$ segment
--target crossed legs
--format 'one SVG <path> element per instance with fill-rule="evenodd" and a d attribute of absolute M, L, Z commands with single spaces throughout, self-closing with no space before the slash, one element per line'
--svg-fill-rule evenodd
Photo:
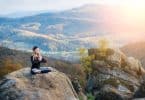
<path fill-rule="evenodd" d="M 31 70 L 32 74 L 34 74 L 47 73 L 53 71 L 53 68 L 51 67 L 42 67 L 38 68 L 40 69 L 34 68 Z"/>

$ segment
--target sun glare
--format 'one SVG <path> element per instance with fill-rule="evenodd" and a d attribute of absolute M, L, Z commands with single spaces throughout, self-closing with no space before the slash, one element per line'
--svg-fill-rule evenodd
<path fill-rule="evenodd" d="M 145 17 L 145 0 L 144 2 L 142 1 L 143 2 L 139 1 L 133 1 L 135 2 L 131 2 L 129 5 L 129 3 L 126 5 L 124 7 L 125 14 L 129 16 L 128 17 L 137 19 L 141 19 Z"/>

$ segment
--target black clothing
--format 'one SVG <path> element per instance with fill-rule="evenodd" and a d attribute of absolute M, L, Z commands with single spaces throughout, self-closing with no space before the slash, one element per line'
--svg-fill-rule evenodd
<path fill-rule="evenodd" d="M 42 70 L 40 68 L 41 72 L 40 73 L 47 73 L 52 71 L 48 69 Z M 32 68 L 31 70 L 31 74 L 33 75 L 38 74 L 38 72 L 36 72 L 32 71 Z"/>
<path fill-rule="evenodd" d="M 41 70 L 41 73 L 46 73 L 51 72 L 51 70 Z"/>
<path fill-rule="evenodd" d="M 34 74 L 34 72 L 32 70 L 33 68 L 40 69 L 40 64 L 42 63 L 46 63 L 47 62 L 45 58 L 44 60 L 43 56 L 41 61 L 38 60 L 38 58 L 34 59 L 33 60 L 33 56 L 31 56 L 31 62 L 32 64 L 31 69 L 31 73 Z M 44 72 L 42 70 L 42 73 L 46 72 L 48 71 L 44 71 Z"/>
<path fill-rule="evenodd" d="M 47 62 L 46 59 L 42 58 L 41 62 L 40 60 L 39 62 L 38 58 L 33 60 L 33 56 L 31 56 L 31 61 L 32 65 L 31 69 L 35 68 L 39 69 L 40 67 L 40 63 L 46 63 Z"/>

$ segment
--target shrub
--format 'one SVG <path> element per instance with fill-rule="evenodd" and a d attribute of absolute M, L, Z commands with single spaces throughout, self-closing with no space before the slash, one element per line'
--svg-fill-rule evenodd
<path fill-rule="evenodd" d="M 92 60 L 94 59 L 94 55 L 90 55 L 90 56 L 86 54 L 86 50 L 83 48 L 82 48 L 79 50 L 80 54 L 79 52 L 80 56 L 80 62 L 82 67 L 83 65 L 84 71 L 87 75 L 88 74 L 92 72 Z"/>
<path fill-rule="evenodd" d="M 23 67 L 22 66 L 20 63 L 13 62 L 10 58 L 6 58 L 2 61 L 1 65 L 2 63 L 3 67 L 0 67 L 0 77 L 2 77 L 7 74 L 17 70 Z"/>

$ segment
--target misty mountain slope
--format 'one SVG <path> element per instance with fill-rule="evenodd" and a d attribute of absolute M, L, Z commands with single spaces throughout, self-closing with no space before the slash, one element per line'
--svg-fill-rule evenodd
<path fill-rule="evenodd" d="M 49 51 L 73 51 L 77 49 L 79 47 L 93 47 L 94 45 L 88 38 L 86 42 L 86 38 L 96 37 L 97 35 L 101 36 L 103 34 L 100 32 L 104 31 L 101 28 L 101 21 L 96 18 L 98 12 L 98 8 L 96 5 L 86 5 L 88 6 L 83 6 L 79 8 L 75 8 L 70 10 L 60 12 L 50 13 L 45 13 L 37 15 L 24 17 L 22 18 L 0 18 L 0 32 L 1 34 L 0 39 L 1 43 L 6 44 L 6 46 L 15 48 L 19 48 L 28 50 L 33 45 L 40 45 L 40 46 L 43 50 L 44 51 L 48 52 Z M 95 7 L 97 10 L 93 11 Z M 13 47 L 12 43 L 13 44 L 15 45 Z M 22 48 L 21 44 L 22 45 L 24 46 Z M 54 41 L 54 39 L 56 40 L 58 41 Z M 45 38 L 48 37 L 50 38 Z"/>
<path fill-rule="evenodd" d="M 19 18 L 11 18 L 8 16 L 9 18 L 0 18 L 0 42 L 8 47 L 13 48 L 25 50 L 30 50 L 30 48 L 34 45 L 39 45 L 42 50 L 46 52 L 58 52 L 63 51 L 70 52 L 75 51 L 82 47 L 89 48 L 96 47 L 96 41 L 100 39 L 98 38 L 106 37 L 110 40 L 111 40 L 117 44 L 121 45 L 131 42 L 130 38 L 133 38 L 133 40 L 139 40 L 143 39 L 140 34 L 138 38 L 135 34 L 144 32 L 144 28 L 140 27 L 140 24 L 144 26 L 144 22 L 140 23 L 135 23 L 134 18 L 130 20 L 123 10 L 124 9 L 119 6 L 101 5 L 97 4 L 99 5 L 86 5 L 68 10 L 59 12 L 55 12 L 41 13 L 37 15 L 21 17 Z M 134 35 L 129 35 L 129 34 L 133 34 Z M 128 33 L 128 35 L 125 34 Z M 27 35 L 30 34 L 32 35 Z"/>
<path fill-rule="evenodd" d="M 127 45 L 122 47 L 121 49 L 126 55 L 135 57 L 139 59 L 142 63 L 145 69 L 145 42 L 138 42 L 136 43 L 129 44 Z"/>

